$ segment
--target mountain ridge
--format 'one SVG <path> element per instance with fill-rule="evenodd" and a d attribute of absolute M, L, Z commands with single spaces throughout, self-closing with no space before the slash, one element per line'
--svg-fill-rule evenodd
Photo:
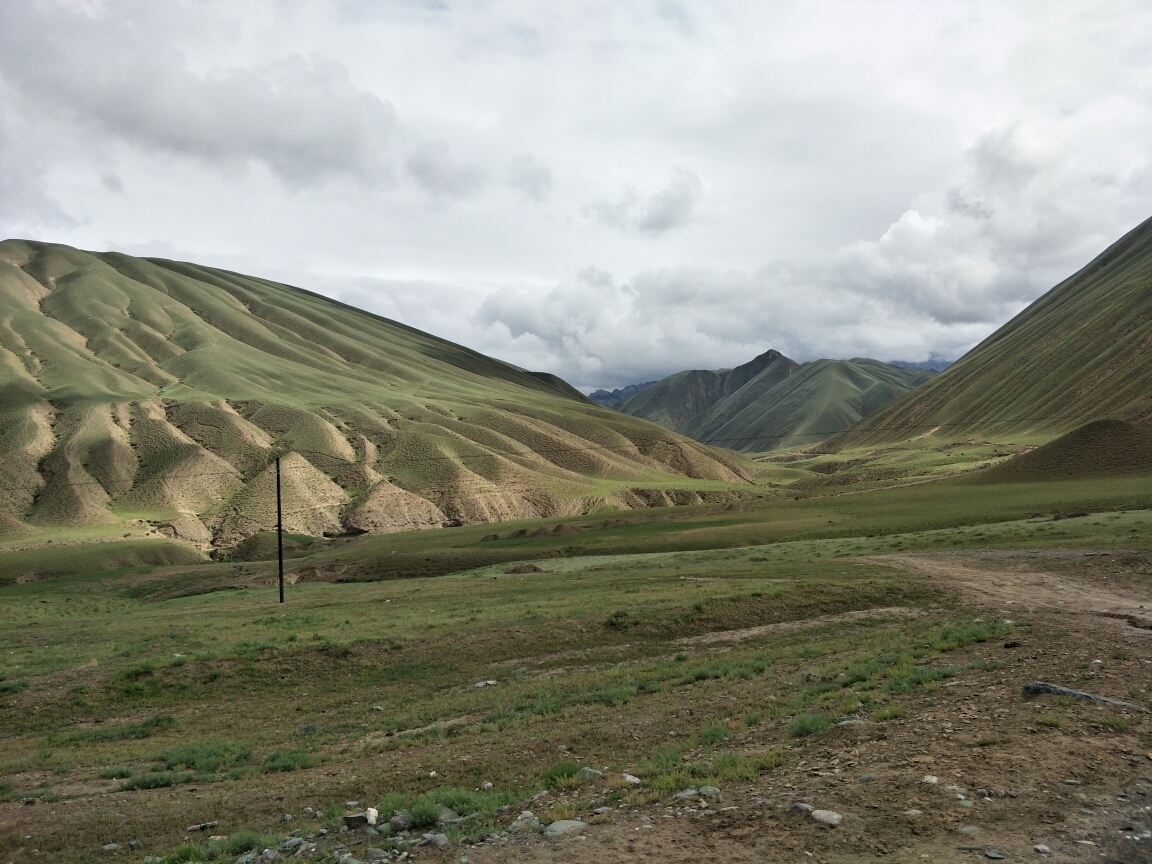
<path fill-rule="evenodd" d="M 547 373 L 534 373 L 306 290 L 193 263 L 83 251 L 38 241 L 0 241 L 0 477 L 0 535 L 148 526 L 204 547 L 226 548 L 274 525 L 273 462 L 280 455 L 285 483 L 285 529 L 307 534 L 390 531 L 706 500 L 748 485 L 751 476 L 739 461 L 650 424 L 595 405 L 568 384 Z"/>
<path fill-rule="evenodd" d="M 1138 422 L 1152 418 L 1152 397 L 1147 386 L 1152 379 L 1152 218 L 1130 230 L 1079 271 L 1057 284 L 922 388 L 895 401 L 823 445 L 827 449 L 895 442 L 926 433 L 955 440 L 976 435 L 1048 440 L 1092 420 L 1108 418 Z"/>

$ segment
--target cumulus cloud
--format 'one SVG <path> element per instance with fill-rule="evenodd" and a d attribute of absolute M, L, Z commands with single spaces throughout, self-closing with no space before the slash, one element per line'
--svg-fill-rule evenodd
<path fill-rule="evenodd" d="M 442 140 L 419 145 L 405 162 L 406 170 L 419 186 L 435 198 L 464 200 L 476 198 L 487 183 L 484 171 L 478 167 L 459 160 L 453 156 L 447 143 Z"/>
<path fill-rule="evenodd" d="M 525 198 L 539 203 L 547 199 L 552 189 L 552 172 L 532 154 L 520 153 L 512 157 L 507 174 L 508 185 L 519 192 Z"/>
<path fill-rule="evenodd" d="M 646 236 L 659 236 L 689 224 L 703 195 L 703 185 L 698 175 L 688 170 L 674 169 L 667 185 L 663 189 L 644 197 L 632 186 L 625 186 L 615 198 L 603 198 L 595 200 L 584 207 L 584 214 L 607 226 L 623 230 L 630 230 Z"/>
<path fill-rule="evenodd" d="M 135 5 L 90 5 L 83 8 L 57 3 L 16 3 L 0 5 L 0 75 L 23 100 L 27 109 L 67 119 L 97 133 L 150 150 L 165 151 L 213 163 L 263 162 L 290 185 L 309 186 L 332 175 L 349 174 L 378 181 L 389 177 L 387 151 L 399 125 L 392 105 L 353 84 L 345 67 L 320 53 L 294 54 L 247 68 L 217 65 L 201 73 L 190 68 L 187 58 L 155 29 L 134 25 Z"/>

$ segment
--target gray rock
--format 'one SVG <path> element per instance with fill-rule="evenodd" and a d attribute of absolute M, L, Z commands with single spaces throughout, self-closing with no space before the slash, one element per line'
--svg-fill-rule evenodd
<path fill-rule="evenodd" d="M 289 852 L 305 844 L 306 841 L 298 837 L 294 837 L 283 842 L 280 847 L 282 851 Z"/>
<path fill-rule="evenodd" d="M 683 800 L 698 796 L 698 791 L 694 788 L 690 788 L 674 795 L 675 798 Z"/>
<path fill-rule="evenodd" d="M 438 805 L 437 809 L 438 821 L 441 823 L 447 823 L 459 820 L 459 815 L 450 808 L 443 805 Z"/>
<path fill-rule="evenodd" d="M 489 781 L 485 781 L 482 785 L 482 789 L 486 791 L 490 790 L 494 788 L 494 784 Z"/>
<path fill-rule="evenodd" d="M 1051 854 L 1051 849 L 1047 845 L 1043 844 L 1037 844 L 1033 847 L 1034 851 L 1040 854 Z"/>
<path fill-rule="evenodd" d="M 102 850 L 106 852 L 115 852 L 120 851 L 121 847 L 118 843 L 110 843 L 102 846 Z"/>
<path fill-rule="evenodd" d="M 530 811 L 524 811 L 509 825 L 508 832 L 514 834 L 519 834 L 534 833 L 539 831 L 541 826 L 538 818 Z"/>
<path fill-rule="evenodd" d="M 936 785 L 939 781 L 937 776 L 933 775 L 925 775 L 922 782 L 932 785 Z"/>
<path fill-rule="evenodd" d="M 587 823 L 579 820 L 559 820 L 553 822 L 544 829 L 543 836 L 546 838 L 555 838 L 571 834 L 576 834 L 581 832 L 587 827 Z"/>
<path fill-rule="evenodd" d="M 143 845 L 141 841 L 137 839 L 129 840 L 128 847 L 129 849 L 135 851 L 141 849 Z"/>
<path fill-rule="evenodd" d="M 810 814 L 814 812 L 816 808 L 809 804 L 799 802 L 792 805 L 790 809 L 796 811 L 807 814 Z"/>
<path fill-rule="evenodd" d="M 338 864 L 362 864 L 362 862 L 358 859 L 349 854 L 345 854 L 338 859 Z"/>
<path fill-rule="evenodd" d="M 357 828 L 369 826 L 369 815 L 365 812 L 359 812 L 361 813 L 349 814 L 342 817 L 345 825 L 350 828 Z"/>
<path fill-rule="evenodd" d="M 839 813 L 829 810 L 813 810 L 810 815 L 817 822 L 830 827 L 838 826 L 841 822 L 843 817 Z"/>
<path fill-rule="evenodd" d="M 349 809 L 354 809 L 359 807 L 359 801 L 346 801 L 345 807 Z"/>
<path fill-rule="evenodd" d="M 389 822 L 392 831 L 398 833 L 409 830 L 413 827 L 413 819 L 411 815 L 408 811 L 402 811 L 392 816 Z"/>
<path fill-rule="evenodd" d="M 858 777 L 858 782 L 870 782 L 875 779 L 875 776 L 871 774 L 865 774 Z"/>
<path fill-rule="evenodd" d="M 252 864 L 255 862 L 258 853 L 253 850 L 242 855 L 236 859 L 235 864 Z"/>
<path fill-rule="evenodd" d="M 602 815 L 607 814 L 612 812 L 612 807 L 600 807 L 594 809 L 593 813 L 596 815 Z"/>
<path fill-rule="evenodd" d="M 625 781 L 631 785 L 642 785 L 642 779 L 628 773 L 623 773 L 622 777 Z"/>
<path fill-rule="evenodd" d="M 371 837 L 376 837 L 380 835 L 380 832 L 370 825 L 365 830 L 365 835 Z"/>
<path fill-rule="evenodd" d="M 382 849 L 369 847 L 371 848 L 366 849 L 364 855 L 364 862 L 370 862 L 380 860 L 387 858 L 389 853 Z"/>
<path fill-rule="evenodd" d="M 260 856 L 258 856 L 258 860 L 272 861 L 278 858 L 279 856 L 278 852 L 270 848 L 265 848 L 262 852 Z"/>
<path fill-rule="evenodd" d="M 708 785 L 699 787 L 699 794 L 706 798 L 712 798 L 716 797 L 720 794 L 720 790 L 716 787 Z"/>
<path fill-rule="evenodd" d="M 440 849 L 446 848 L 450 846 L 451 842 L 445 834 L 441 833 L 426 833 L 422 835 L 422 841 L 428 845 L 432 845 Z"/>
<path fill-rule="evenodd" d="M 983 852 L 986 858 L 994 860 L 1001 860 L 1005 859 L 1005 855 L 1001 852 L 995 849 L 987 849 Z"/>
<path fill-rule="evenodd" d="M 967 799 L 965 799 L 958 802 L 961 807 L 966 808 L 970 808 L 974 806 L 974 802 Z"/>
<path fill-rule="evenodd" d="M 581 780 L 599 779 L 604 776 L 603 772 L 587 767 L 582 767 L 577 773 L 576 777 Z"/>
<path fill-rule="evenodd" d="M 959 829 L 959 833 L 966 834 L 973 834 L 979 832 L 980 828 L 977 826 L 966 826 Z"/>

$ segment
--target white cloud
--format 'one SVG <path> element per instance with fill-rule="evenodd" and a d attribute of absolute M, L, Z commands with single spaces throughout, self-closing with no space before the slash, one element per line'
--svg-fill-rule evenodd
<path fill-rule="evenodd" d="M 631 186 L 624 187 L 614 199 L 602 198 L 587 204 L 583 210 L 584 214 L 609 227 L 634 231 L 642 235 L 657 236 L 688 225 L 703 194 L 703 185 L 699 177 L 693 172 L 682 169 L 674 169 L 667 184 L 663 189 L 643 197 Z"/>
<path fill-rule="evenodd" d="M 316 288 L 528 367 L 556 372 L 585 387 L 633 383 L 683 368 L 729 366 L 771 346 L 800 359 L 857 355 L 909 359 L 962 352 L 1152 212 L 1152 9 L 1145 4 L 947 0 L 910 8 L 900 0 L 690 4 L 628 0 L 615 3 L 524 4 L 521 0 L 408 4 L 349 0 L 159 3 L 146 0 L 6 0 L 0 9 L 0 230 L 93 248 L 150 249 Z"/>
<path fill-rule="evenodd" d="M 543 164 L 532 154 L 521 153 L 513 156 L 509 164 L 507 179 L 508 185 L 519 192 L 526 198 L 538 203 L 547 200 L 552 188 L 552 175 L 547 166 Z"/>

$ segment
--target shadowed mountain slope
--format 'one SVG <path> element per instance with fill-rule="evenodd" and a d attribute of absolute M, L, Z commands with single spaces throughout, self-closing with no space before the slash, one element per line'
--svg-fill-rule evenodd
<path fill-rule="evenodd" d="M 623 413 L 649 420 L 672 430 L 679 430 L 695 417 L 703 413 L 757 377 L 773 383 L 783 380 L 798 369 L 799 365 L 774 350 L 770 350 L 747 363 L 732 369 L 712 370 L 687 370 L 665 377 L 624 402 L 618 409 Z"/>
<path fill-rule="evenodd" d="M 1003 463 L 965 478 L 962 482 L 979 484 L 1015 482 L 1037 482 L 1122 476 L 1152 473 L 1152 425 L 1136 424 L 1112 419 L 1091 422 L 1037 448 Z"/>
<path fill-rule="evenodd" d="M 1080 271 L 1056 286 L 927 384 L 872 415 L 824 446 L 830 448 L 896 442 L 934 431 L 937 438 L 959 440 L 974 436 L 1051 438 L 1095 419 L 1144 420 L 1152 417 L 1152 220 L 1147 220 L 1123 237 Z"/>
<path fill-rule="evenodd" d="M 224 548 L 275 524 L 274 458 L 281 455 L 286 529 L 299 533 L 381 532 L 700 500 L 749 481 L 740 463 L 643 421 L 595 406 L 556 376 L 523 370 L 427 334 L 297 288 L 194 264 L 84 252 L 58 245 L 10 240 L 0 248 L 0 535 L 154 522 L 164 534 Z"/>
<path fill-rule="evenodd" d="M 691 370 L 668 376 L 619 406 L 619 411 L 646 418 L 703 442 L 745 452 L 753 452 L 818 443 L 847 427 L 933 376 L 931 372 L 900 368 L 862 357 L 847 361 L 821 360 L 801 365 L 775 351 L 770 351 L 733 370 Z"/>
<path fill-rule="evenodd" d="M 904 369 L 865 357 L 845 361 L 824 359 L 805 364 L 793 374 L 779 382 L 763 381 L 758 377 L 702 414 L 694 418 L 678 430 L 700 441 L 749 452 L 810 445 L 830 437 L 932 377 L 932 372 Z"/>

